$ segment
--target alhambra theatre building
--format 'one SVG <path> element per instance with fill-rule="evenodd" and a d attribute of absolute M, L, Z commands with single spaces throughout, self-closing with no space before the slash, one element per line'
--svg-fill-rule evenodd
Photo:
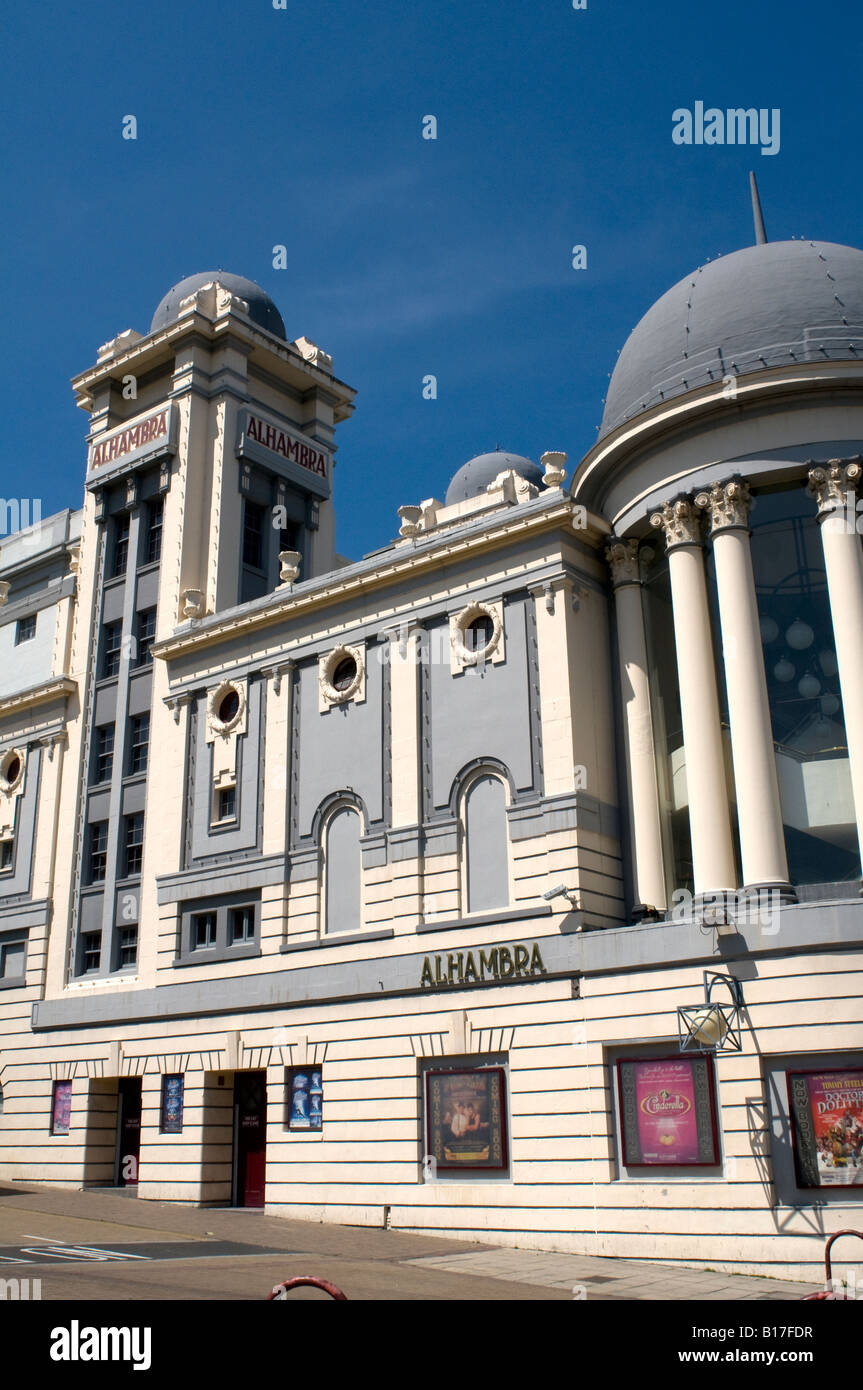
<path fill-rule="evenodd" d="M 351 563 L 334 552 L 334 463 L 339 430 L 355 399 L 322 348 L 288 336 L 276 306 L 254 283 L 220 272 L 184 280 L 164 297 L 145 336 L 129 329 L 105 344 L 73 386 L 88 423 L 81 510 L 59 513 L 0 546 L 0 1177 L 70 1187 L 135 1186 L 139 1198 L 258 1207 L 289 1216 L 819 1281 L 825 1235 L 863 1222 L 863 911 L 859 841 L 863 811 L 863 552 L 857 512 L 863 489 L 863 252 L 826 242 L 760 243 L 702 267 L 666 293 L 634 328 L 615 366 L 598 441 L 572 473 L 555 439 L 537 440 L 537 462 L 499 451 L 441 468 L 440 499 L 402 499 L 392 544 Z"/>

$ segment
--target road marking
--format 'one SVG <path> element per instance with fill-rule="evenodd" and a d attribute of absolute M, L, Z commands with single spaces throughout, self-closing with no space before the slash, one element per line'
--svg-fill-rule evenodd
<path fill-rule="evenodd" d="M 299 1253 L 276 1247 L 256 1247 L 229 1241 L 192 1240 L 164 1242 L 136 1242 L 110 1249 L 91 1245 L 72 1245 L 59 1240 L 37 1246 L 16 1246 L 0 1247 L 0 1264 L 47 1264 L 60 1260 L 72 1263 L 118 1262 L 123 1261 L 160 1262 L 175 1260 L 258 1257 L 263 1256 L 294 1257 Z M 45 1237 L 32 1237 L 39 1240 L 50 1241 Z"/>

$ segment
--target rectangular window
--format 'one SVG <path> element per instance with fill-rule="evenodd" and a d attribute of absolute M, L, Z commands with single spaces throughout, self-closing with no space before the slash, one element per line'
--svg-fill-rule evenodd
<path fill-rule="evenodd" d="M 9 838 L 0 842 L 0 872 L 7 872 L 12 870 L 14 859 L 14 843 L 13 839 Z"/>
<path fill-rule="evenodd" d="M 479 1171 L 505 1171 L 509 1164 L 505 1070 L 500 1066 L 478 1066 L 425 1071 L 426 1131 L 426 1152 L 432 1163 L 433 1174 Z"/>
<path fill-rule="evenodd" d="M 217 818 L 219 821 L 235 819 L 236 795 L 236 789 L 233 787 L 219 789 L 217 796 Z"/>
<path fill-rule="evenodd" d="M 140 611 L 137 615 L 137 663 L 139 667 L 153 663 L 151 649 L 155 639 L 156 625 L 156 609 Z"/>
<path fill-rule="evenodd" d="M 163 520 L 163 500 L 160 496 L 148 505 L 145 556 L 145 563 L 156 563 L 161 559 Z"/>
<path fill-rule="evenodd" d="M 162 1083 L 160 1118 L 160 1132 L 167 1134 L 177 1134 L 182 1132 L 183 1121 L 184 1079 L 182 1074 L 162 1076 Z"/>
<path fill-rule="evenodd" d="M 99 970 L 101 959 L 101 932 L 88 932 L 83 935 L 82 944 L 82 966 L 83 974 Z"/>
<path fill-rule="evenodd" d="M 122 625 L 119 621 L 106 624 L 103 629 L 102 640 L 102 678 L 115 677 L 119 672 L 122 641 Z"/>
<path fill-rule="evenodd" d="M 127 877 L 140 874 L 142 865 L 143 839 L 143 813 L 136 813 L 125 817 L 125 873 Z"/>
<path fill-rule="evenodd" d="M 35 614 L 17 619 L 15 635 L 15 646 L 34 639 L 36 632 L 36 626 L 37 618 Z"/>
<path fill-rule="evenodd" d="M 299 536 L 299 525 L 289 522 L 287 526 L 280 529 L 278 546 L 279 552 L 287 551 L 300 552 Z M 301 578 L 303 577 L 301 569 Z"/>
<path fill-rule="evenodd" d="M 122 969 L 133 967 L 137 964 L 137 947 L 138 931 L 137 926 L 122 927 L 119 934 L 118 967 Z"/>
<path fill-rule="evenodd" d="M 51 1121 L 51 1135 L 68 1135 L 70 1127 L 72 1092 L 72 1081 L 65 1080 L 53 1082 Z"/>
<path fill-rule="evenodd" d="M 130 774 L 146 772 L 148 763 L 148 754 L 150 730 L 150 716 L 148 712 L 141 715 L 133 717 L 131 721 L 130 742 Z"/>
<path fill-rule="evenodd" d="M 289 1130 L 305 1131 L 322 1129 L 322 1105 L 323 1099 L 322 1076 L 322 1067 L 313 1065 L 308 1067 L 288 1067 L 285 1072 L 285 1123 Z"/>
<path fill-rule="evenodd" d="M 24 982 L 25 976 L 26 944 L 24 940 L 0 942 L 0 979 L 7 982 L 16 981 Z"/>
<path fill-rule="evenodd" d="M 106 876 L 108 825 L 106 821 L 91 823 L 89 827 L 88 881 L 92 884 L 104 881 Z"/>
<path fill-rule="evenodd" d="M 244 504 L 243 548 L 243 564 L 262 571 L 264 567 L 264 531 L 265 509 L 261 506 L 246 500 Z"/>
<path fill-rule="evenodd" d="M 109 781 L 112 775 L 115 732 L 115 727 L 113 723 L 96 728 L 97 737 L 95 781 L 100 783 Z"/>
<path fill-rule="evenodd" d="M 114 578 L 125 574 L 127 568 L 130 525 L 130 519 L 128 514 L 121 514 L 114 519 L 113 545 L 111 559 L 110 577 Z"/>
<path fill-rule="evenodd" d="M 214 960 L 226 961 L 260 955 L 260 893 L 236 891 L 219 900 L 212 897 L 185 904 L 182 911 L 177 943 L 176 965 L 195 965 Z"/>
<path fill-rule="evenodd" d="M 192 915 L 191 932 L 191 949 L 196 951 L 216 946 L 217 922 L 217 912 L 206 912 Z"/>
<path fill-rule="evenodd" d="M 251 905 L 229 909 L 229 944 L 247 943 L 255 940 L 255 908 Z"/>

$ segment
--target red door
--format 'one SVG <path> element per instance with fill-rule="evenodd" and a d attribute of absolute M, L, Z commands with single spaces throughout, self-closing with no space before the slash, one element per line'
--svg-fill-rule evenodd
<path fill-rule="evenodd" d="M 235 1161 L 235 1206 L 262 1207 L 265 1203 L 266 1157 L 266 1072 L 236 1072 L 234 1087 Z"/>
<path fill-rule="evenodd" d="M 118 1186 L 137 1186 L 138 1177 L 142 1100 L 142 1083 L 140 1077 L 121 1078 L 118 1083 L 118 1098 L 119 1116 L 116 1182 Z"/>

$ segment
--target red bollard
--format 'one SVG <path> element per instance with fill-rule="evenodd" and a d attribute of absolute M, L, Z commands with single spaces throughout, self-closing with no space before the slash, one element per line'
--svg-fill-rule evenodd
<path fill-rule="evenodd" d="M 835 1241 L 841 1237 L 850 1235 L 855 1236 L 863 1240 L 863 1232 L 847 1228 L 834 1233 L 827 1241 L 825 1251 L 825 1290 L 803 1296 L 803 1301 L 848 1301 L 848 1294 L 833 1292 L 832 1281 L 831 1249 Z"/>
<path fill-rule="evenodd" d="M 286 1299 L 288 1291 L 299 1286 L 311 1286 L 323 1289 L 332 1299 L 347 1301 L 347 1295 L 333 1283 L 327 1280 L 311 1276 L 297 1276 L 275 1286 L 267 1297 L 267 1301 Z"/>

